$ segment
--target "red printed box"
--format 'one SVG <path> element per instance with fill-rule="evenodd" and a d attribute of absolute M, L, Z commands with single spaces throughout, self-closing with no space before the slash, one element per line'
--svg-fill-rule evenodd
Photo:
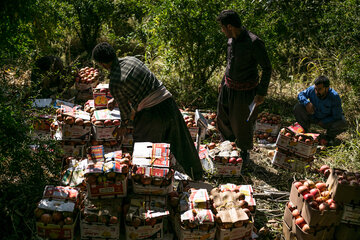
<path fill-rule="evenodd" d="M 127 179 L 126 177 L 123 181 L 117 182 L 107 182 L 95 184 L 88 184 L 87 182 L 87 188 L 89 196 L 90 199 L 104 198 L 125 197 L 126 197 L 127 193 Z"/>
<path fill-rule="evenodd" d="M 166 167 L 168 168 L 170 165 L 170 144 L 166 143 L 161 143 L 141 142 L 137 142 L 134 144 L 133 159 L 133 163 L 134 165 L 143 166 Z"/>

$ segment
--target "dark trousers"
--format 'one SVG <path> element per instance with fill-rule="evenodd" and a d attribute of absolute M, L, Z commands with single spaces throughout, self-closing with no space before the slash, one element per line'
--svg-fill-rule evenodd
<path fill-rule="evenodd" d="M 308 132 L 310 128 L 311 124 L 319 124 L 320 120 L 318 119 L 313 118 L 311 115 L 307 113 L 306 108 L 305 106 L 299 103 L 297 103 L 294 107 L 294 114 L 297 122 L 304 128 L 305 132 Z M 321 125 L 322 128 L 326 129 L 326 135 L 330 138 L 334 138 L 338 135 L 346 130 L 347 124 L 345 119 L 344 117 L 340 120 L 339 120 Z"/>
<path fill-rule="evenodd" d="M 186 174 L 191 176 L 191 168 L 195 179 L 201 179 L 203 171 L 199 156 L 189 131 L 181 114 L 173 98 L 169 98 L 152 107 L 144 109 L 136 113 L 134 121 L 134 142 L 170 143 L 170 149 L 177 161 L 183 168 Z"/>
<path fill-rule="evenodd" d="M 224 84 L 221 89 L 218 99 L 217 112 L 217 126 L 224 140 L 235 141 L 237 145 L 240 149 L 244 151 L 249 150 L 253 148 L 253 140 L 254 124 L 258 114 L 258 110 L 256 107 L 249 121 L 247 123 L 247 119 L 250 112 L 249 106 L 252 102 L 256 94 L 255 89 L 246 91 L 239 91 L 229 88 Z"/>

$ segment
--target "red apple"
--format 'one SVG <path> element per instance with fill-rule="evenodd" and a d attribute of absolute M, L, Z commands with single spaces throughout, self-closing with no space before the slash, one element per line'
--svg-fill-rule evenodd
<path fill-rule="evenodd" d="M 297 189 L 301 186 L 303 185 L 303 183 L 298 181 L 299 182 L 295 182 L 294 185 Z"/>
<path fill-rule="evenodd" d="M 305 200 L 309 202 L 310 201 L 314 200 L 314 196 L 310 193 L 306 193 L 308 194 L 304 194 L 303 197 Z"/>

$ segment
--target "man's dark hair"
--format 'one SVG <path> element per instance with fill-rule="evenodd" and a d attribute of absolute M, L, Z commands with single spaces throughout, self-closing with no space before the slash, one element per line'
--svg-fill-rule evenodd
<path fill-rule="evenodd" d="M 325 76 L 320 76 L 316 78 L 314 82 L 315 85 L 323 84 L 324 87 L 329 87 L 330 85 L 330 80 Z"/>
<path fill-rule="evenodd" d="M 236 12 L 232 10 L 223 10 L 219 15 L 217 18 L 217 21 L 221 23 L 221 25 L 227 26 L 229 24 L 235 27 L 240 28 L 242 24 L 241 25 L 241 20 L 237 12 Z"/>
<path fill-rule="evenodd" d="M 92 52 L 92 57 L 96 62 L 103 63 L 107 63 L 112 62 L 115 58 L 116 60 L 116 53 L 114 49 L 110 44 L 106 42 L 102 42 L 102 43 L 97 44 L 94 48 Z"/>

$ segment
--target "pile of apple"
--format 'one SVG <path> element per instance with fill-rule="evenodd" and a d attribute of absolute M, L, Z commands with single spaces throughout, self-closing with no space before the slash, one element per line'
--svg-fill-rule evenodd
<path fill-rule="evenodd" d="M 205 113 L 203 114 L 206 119 L 207 119 L 209 124 L 212 126 L 216 126 L 216 122 L 217 114 L 214 112 L 208 112 L 210 113 Z"/>
<path fill-rule="evenodd" d="M 116 209 L 111 208 L 111 206 L 104 206 L 101 204 L 91 202 L 88 200 L 83 201 L 85 202 L 81 208 L 81 217 L 85 222 L 90 223 L 101 223 L 106 225 L 111 224 L 116 224 L 119 222 L 118 215 Z M 121 211 L 121 207 L 119 206 L 119 207 Z"/>
<path fill-rule="evenodd" d="M 195 120 L 193 116 L 185 115 L 183 115 L 184 120 L 186 124 L 186 125 L 188 128 L 195 127 L 197 126 Z"/>
<path fill-rule="evenodd" d="M 168 186 L 172 183 L 172 179 L 174 175 L 174 170 L 170 168 L 166 176 L 162 177 L 156 176 L 149 176 L 142 173 L 141 168 L 141 167 L 134 166 L 133 169 L 133 171 L 131 176 L 134 181 L 139 184 L 150 186 L 151 185 L 160 187 L 164 187 Z"/>
<path fill-rule="evenodd" d="M 91 84 L 95 82 L 99 79 L 99 70 L 92 67 L 84 67 L 79 70 L 78 74 L 75 79 L 75 82 L 78 83 L 82 83 Z"/>
<path fill-rule="evenodd" d="M 276 141 L 276 137 L 270 136 L 272 135 L 266 132 L 259 132 L 255 134 L 255 137 L 260 140 L 265 140 L 269 143 L 275 143 Z"/>
<path fill-rule="evenodd" d="M 281 116 L 274 114 L 266 112 L 261 112 L 263 113 L 258 114 L 257 118 L 257 122 L 262 123 L 270 124 L 274 124 L 276 125 L 281 123 Z"/>
<path fill-rule="evenodd" d="M 296 134 L 290 130 L 286 128 L 282 128 L 280 131 L 280 134 L 292 139 L 290 140 L 293 142 L 302 142 L 309 145 L 313 145 L 315 143 L 319 141 L 311 136 L 302 134 Z"/>
<path fill-rule="evenodd" d="M 225 164 L 232 164 L 234 165 L 242 163 L 242 159 L 243 158 L 239 157 L 239 151 L 237 147 L 235 142 L 232 142 L 230 143 L 232 147 L 232 153 L 230 157 L 221 156 L 221 151 L 219 148 L 219 143 L 211 142 L 208 145 L 207 143 L 207 147 L 210 151 L 214 151 L 217 153 L 214 158 L 214 161 L 218 163 Z"/>
<path fill-rule="evenodd" d="M 300 212 L 292 202 L 288 202 L 287 206 L 290 210 L 292 215 L 295 219 L 295 223 L 303 232 L 308 233 L 311 231 L 310 226 L 306 223 L 305 219 L 301 216 Z"/>
<path fill-rule="evenodd" d="M 121 160 L 112 161 L 107 163 L 101 162 L 97 162 L 93 165 L 88 165 L 88 169 L 95 168 L 99 170 L 95 171 L 90 171 L 86 172 L 85 177 L 85 182 L 91 185 L 96 185 L 112 183 L 119 183 L 126 179 L 127 175 L 128 175 L 129 169 L 130 160 L 125 158 Z M 114 166 L 118 165 L 117 164 L 118 161 L 120 165 L 120 171 L 122 172 L 116 172 L 111 169 L 106 170 L 106 166 L 103 165 L 108 165 L 112 164 Z"/>
<path fill-rule="evenodd" d="M 92 114 L 93 114 L 93 113 L 96 109 L 95 110 L 94 104 L 90 104 L 89 100 L 88 102 L 85 103 L 84 107 L 84 111 L 89 113 Z"/>
<path fill-rule="evenodd" d="M 315 183 L 314 181 L 310 180 L 306 180 L 304 181 L 300 181 L 294 182 L 294 186 L 298 189 L 297 190 L 309 204 L 312 208 L 320 211 L 335 210 L 337 209 L 337 205 L 334 200 L 329 197 L 331 197 L 331 193 L 330 192 L 327 188 L 326 183 L 322 182 L 319 182 Z"/>
<path fill-rule="evenodd" d="M 40 208 L 36 208 L 34 211 L 35 216 L 37 222 L 41 222 L 45 225 L 49 224 L 53 224 L 61 226 L 66 225 L 72 225 L 74 222 L 74 214 L 71 212 L 52 211 L 46 210 Z"/>
<path fill-rule="evenodd" d="M 112 119 L 101 120 L 97 120 L 94 115 L 93 117 L 92 115 L 91 120 L 91 121 L 93 125 L 101 127 L 106 126 L 119 126 L 121 124 L 120 119 L 116 119 L 112 120 Z"/>
<path fill-rule="evenodd" d="M 338 179 L 338 183 L 341 184 L 353 186 L 360 186 L 360 174 L 359 172 L 353 173 L 355 172 L 349 172 L 345 170 L 338 169 L 334 169 L 334 173 L 336 174 Z"/>
<path fill-rule="evenodd" d="M 159 218 L 148 218 L 144 219 L 139 216 L 131 216 L 131 218 L 127 217 L 126 219 L 126 223 L 128 226 L 132 226 L 138 228 L 136 227 L 143 226 L 153 226 L 157 224 L 162 222 L 162 218 L 158 217 Z"/>
<path fill-rule="evenodd" d="M 82 118 L 76 118 L 72 116 L 68 115 L 64 113 L 63 109 L 60 108 L 56 110 L 56 120 L 60 122 L 62 122 L 69 125 L 87 126 L 91 126 L 91 122 Z M 57 129 L 57 125 L 55 124 L 50 125 L 51 129 L 55 130 Z"/>

